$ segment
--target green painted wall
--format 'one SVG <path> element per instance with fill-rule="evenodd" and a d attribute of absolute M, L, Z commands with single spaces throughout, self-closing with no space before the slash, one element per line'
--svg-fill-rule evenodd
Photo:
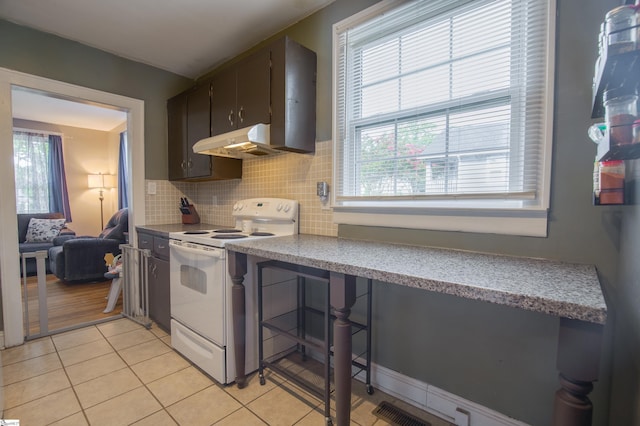
<path fill-rule="evenodd" d="M 461 301 L 455 298 L 377 282 L 374 288 L 374 360 L 383 366 L 429 383 L 529 423 L 539 425 L 550 424 L 554 392 L 558 387 L 555 363 L 559 320 L 551 317 L 473 301 Z M 580 2 L 576 0 L 558 0 L 557 17 L 554 136 L 551 207 L 549 215 L 549 233 L 547 238 L 515 237 L 494 235 L 353 226 L 339 226 L 339 236 L 389 241 L 546 258 L 593 264 L 597 266 L 610 308 L 615 312 L 618 298 L 616 288 L 620 238 L 620 208 L 591 206 L 592 171 L 595 148 L 585 133 L 591 123 L 591 88 L 599 28 L 606 12 L 618 4 L 616 0 L 601 2 Z M 318 53 L 318 140 L 331 139 L 331 42 L 332 24 L 376 2 L 340 0 L 276 36 L 287 34 Z M 609 425 L 609 400 L 614 324 L 613 320 L 606 326 L 600 379 L 590 397 L 595 405 L 593 425 Z"/>
<path fill-rule="evenodd" d="M 631 236 L 639 233 L 640 211 L 635 207 L 595 207 L 591 205 L 591 176 L 595 147 L 585 135 L 590 123 L 591 82 L 597 50 L 597 34 L 605 13 L 618 4 L 617 0 L 586 2 L 575 0 L 558 0 L 556 58 L 553 168 L 549 234 L 547 238 L 512 237 L 495 235 L 348 226 L 340 226 L 339 236 L 390 241 L 556 259 L 597 265 L 611 313 L 606 329 L 600 377 L 591 396 L 595 406 L 593 425 L 622 424 L 640 425 L 638 372 L 640 355 L 639 330 L 640 283 L 637 258 L 640 253 L 640 242 Z M 555 357 L 558 321 L 547 316 L 479 302 L 461 301 L 446 295 L 437 295 L 382 283 L 375 283 L 374 358 L 381 365 L 432 384 L 531 424 L 545 425 L 550 423 L 553 395 L 557 387 Z M 146 101 L 145 130 L 147 179 L 166 179 L 166 119 L 164 109 L 166 99 L 189 86 L 189 80 L 68 41 L 0 21 L 0 66 L 142 99 Z M 331 139 L 331 32 L 334 23 L 378 1 L 338 0 L 333 4 L 260 44 L 256 49 L 285 33 L 318 53 L 317 139 Z M 611 389 L 611 414 L 608 409 Z"/>
<path fill-rule="evenodd" d="M 166 100 L 190 86 L 194 82 L 187 78 L 146 65 L 129 60 L 65 39 L 11 23 L 0 19 L 0 67 L 22 72 L 142 100 L 145 102 L 145 161 L 146 179 L 167 179 Z"/>

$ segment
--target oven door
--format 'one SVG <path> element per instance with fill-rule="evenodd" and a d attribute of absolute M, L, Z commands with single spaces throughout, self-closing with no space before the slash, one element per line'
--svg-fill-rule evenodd
<path fill-rule="evenodd" d="M 170 240 L 170 280 L 171 316 L 185 326 L 220 346 L 226 346 L 225 331 L 225 293 L 227 272 L 226 267 L 226 258 L 224 249 L 173 240 Z"/>

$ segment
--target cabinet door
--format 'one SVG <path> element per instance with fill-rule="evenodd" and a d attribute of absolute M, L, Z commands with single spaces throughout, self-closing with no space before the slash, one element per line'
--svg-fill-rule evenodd
<path fill-rule="evenodd" d="M 185 92 L 168 100 L 167 104 L 168 122 L 168 174 L 169 180 L 176 180 L 185 178 L 187 175 L 185 152 L 185 148 L 187 141 L 187 97 Z"/>
<path fill-rule="evenodd" d="M 169 261 L 161 259 L 152 256 L 149 260 L 149 317 L 153 320 L 162 328 L 166 331 L 170 330 L 170 298 Z"/>
<path fill-rule="evenodd" d="M 210 136 L 210 84 L 203 84 L 188 92 L 187 99 L 187 141 L 186 145 L 187 171 L 187 177 L 191 178 L 207 176 L 211 174 L 211 157 L 207 155 L 199 154 L 194 153 L 192 148 L 195 143 L 202 139 Z"/>
<path fill-rule="evenodd" d="M 147 233 L 138 231 L 138 248 L 142 249 L 146 249 L 153 250 L 153 244 L 154 244 L 152 235 Z"/>
<path fill-rule="evenodd" d="M 236 68 L 230 68 L 214 76 L 212 83 L 211 112 L 211 135 L 217 135 L 237 129 L 236 90 Z"/>
<path fill-rule="evenodd" d="M 237 119 L 238 123 L 237 127 L 241 128 L 260 123 L 270 124 L 270 107 L 271 103 L 270 90 L 270 49 L 262 49 L 240 62 L 237 67 Z"/>

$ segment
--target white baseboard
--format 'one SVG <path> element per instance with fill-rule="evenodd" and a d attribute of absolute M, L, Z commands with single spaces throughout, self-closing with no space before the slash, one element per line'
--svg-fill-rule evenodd
<path fill-rule="evenodd" d="M 528 424 L 510 417 L 481 405 L 465 399 L 429 384 L 407 376 L 379 365 L 371 363 L 371 386 L 418 408 L 444 419 L 458 426 L 528 426 Z M 366 383 L 366 375 L 364 371 L 360 371 L 355 377 L 359 381 Z M 319 353 L 312 351 L 309 355 L 322 362 L 323 358 Z M 360 363 L 365 364 L 365 359 L 357 359 Z"/>
<path fill-rule="evenodd" d="M 5 349 L 4 338 L 4 331 L 0 331 L 0 350 L 3 349 Z"/>

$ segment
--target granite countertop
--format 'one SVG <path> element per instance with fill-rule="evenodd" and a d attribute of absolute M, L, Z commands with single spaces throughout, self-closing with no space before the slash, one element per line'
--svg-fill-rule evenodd
<path fill-rule="evenodd" d="M 265 258 L 287 262 L 442 293 L 470 299 L 489 302 L 542 313 L 604 325 L 607 318 L 607 309 L 595 267 L 591 265 L 568 263 L 543 259 L 516 257 L 464 251 L 442 249 L 310 235 L 295 236 L 228 242 L 225 247 L 229 250 Z"/>
<path fill-rule="evenodd" d="M 153 234 L 162 237 L 168 238 L 170 232 L 177 232 L 193 230 L 206 230 L 223 228 L 223 226 L 216 225 L 212 224 L 203 223 L 193 224 L 185 224 L 178 223 L 174 224 L 145 225 L 136 225 L 136 230 Z"/>

